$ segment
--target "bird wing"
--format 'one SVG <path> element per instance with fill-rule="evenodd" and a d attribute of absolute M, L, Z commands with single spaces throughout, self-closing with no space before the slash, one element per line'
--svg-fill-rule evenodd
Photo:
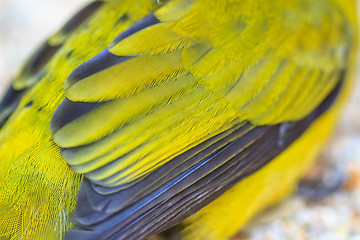
<path fill-rule="evenodd" d="M 71 238 L 94 239 L 115 237 L 121 239 L 137 239 L 162 230 L 177 223 L 211 201 L 235 183 L 263 166 L 293 142 L 334 100 L 341 85 L 346 71 L 353 32 L 347 25 L 347 20 L 334 5 L 318 8 L 315 1 L 300 5 L 290 3 L 280 7 L 275 4 L 260 8 L 250 1 L 247 6 L 231 6 L 227 8 L 216 2 L 212 3 L 201 1 L 168 1 L 162 6 L 123 32 L 101 53 L 78 67 L 67 79 L 64 86 L 66 97 L 54 114 L 51 123 L 51 130 L 54 141 L 61 147 L 62 156 L 74 172 L 85 174 L 85 178 L 79 193 L 79 199 L 75 212 L 76 228 L 67 235 Z"/>

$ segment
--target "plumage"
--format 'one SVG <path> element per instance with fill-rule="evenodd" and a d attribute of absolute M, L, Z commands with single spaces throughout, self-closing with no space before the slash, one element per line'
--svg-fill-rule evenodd
<path fill-rule="evenodd" d="M 0 170 L 0 235 L 14 239 L 142 239 L 165 230 L 177 224 L 184 225 L 183 239 L 224 239 L 230 237 L 246 223 L 255 213 L 286 196 L 309 166 L 334 126 L 338 115 L 351 86 L 351 73 L 354 66 L 356 47 L 356 28 L 355 3 L 351 0 L 256 1 L 247 0 L 205 1 L 170 0 L 163 2 L 149 0 L 129 1 L 105 0 L 91 3 L 74 17 L 36 52 L 16 78 L 0 105 L 0 159 L 3 166 Z"/>

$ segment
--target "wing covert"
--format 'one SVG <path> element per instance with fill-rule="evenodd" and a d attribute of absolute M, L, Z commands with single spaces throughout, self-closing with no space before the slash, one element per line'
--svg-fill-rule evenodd
<path fill-rule="evenodd" d="M 201 1 L 169 1 L 122 33 L 102 52 L 80 66 L 69 76 L 64 86 L 66 97 L 53 116 L 51 123 L 52 138 L 61 148 L 62 156 L 74 172 L 84 174 L 85 178 L 79 194 L 79 201 L 74 216 L 76 227 L 68 234 L 68 238 L 96 239 L 100 238 L 139 239 L 174 225 L 210 202 L 243 178 L 259 169 L 288 147 L 325 110 L 330 106 L 340 88 L 349 63 L 348 56 L 354 33 L 347 25 L 347 19 L 337 11 L 329 12 L 324 7 L 310 18 L 305 17 L 308 11 L 320 10 L 315 6 L 290 4 L 281 8 L 271 4 L 255 17 L 242 8 L 234 15 L 219 19 L 216 14 L 216 3 L 205 4 Z M 293 9 L 297 9 L 297 25 L 287 25 Z M 333 24 L 341 27 L 331 28 Z"/>
<path fill-rule="evenodd" d="M 60 106 L 52 118 L 51 128 L 54 141 L 62 148 L 62 155 L 74 171 L 83 174 L 99 184 L 112 186 L 126 184 L 142 177 L 202 141 L 245 121 L 258 125 L 273 125 L 288 121 L 297 121 L 311 113 L 340 81 L 342 71 L 347 67 L 347 54 L 353 32 L 347 27 L 346 20 L 336 11 L 328 12 L 326 8 L 321 8 L 322 12 L 309 19 L 304 17 L 308 11 L 314 11 L 313 6 L 291 4 L 281 10 L 291 11 L 294 6 L 300 19 L 297 26 L 286 26 L 288 16 L 270 4 L 263 17 L 253 17 L 243 10 L 238 13 L 237 20 L 219 20 L 215 14 L 202 15 L 208 11 L 215 11 L 212 4 L 200 10 L 205 5 L 200 1 L 169 1 L 118 36 L 108 48 L 76 69 L 65 82 L 65 93 L 67 98 Z M 329 29 L 332 23 L 344 27 Z"/>

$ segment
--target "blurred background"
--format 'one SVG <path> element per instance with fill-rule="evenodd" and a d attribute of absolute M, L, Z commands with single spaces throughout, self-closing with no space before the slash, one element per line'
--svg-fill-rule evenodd
<path fill-rule="evenodd" d="M 316 240 L 360 240 L 360 82 L 359 73 L 360 65 L 358 64 L 357 84 L 337 129 L 319 159 L 325 165 L 331 169 L 328 175 L 329 179 L 340 172 L 344 172 L 345 184 L 341 189 L 330 196 L 318 201 L 310 201 L 295 193 L 285 201 L 262 214 L 250 224 L 246 231 L 239 234 L 236 240 L 303 240 L 307 239 Z M 61 27 L 63 23 L 85 4 L 91 1 L 87 0 L 0 0 L 0 98 L 18 69 L 30 54 L 51 34 Z M 319 172 L 317 167 L 312 174 L 315 175 Z"/>

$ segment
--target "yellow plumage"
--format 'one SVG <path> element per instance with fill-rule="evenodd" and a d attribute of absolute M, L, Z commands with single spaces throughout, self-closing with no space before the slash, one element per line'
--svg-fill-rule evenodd
<path fill-rule="evenodd" d="M 351 74 L 354 66 L 357 37 L 355 3 L 351 0 L 258 1 L 254 0 L 198 1 L 170 0 L 163 3 L 152 0 L 126 1 L 109 0 L 96 2 L 79 15 L 87 17 L 72 21 L 47 41 L 46 53 L 51 52 L 51 57 L 46 60 L 46 54 L 38 54 L 43 61 L 30 61 L 13 81 L 12 90 L 22 93 L 14 107 L 0 105 L 0 151 L 0 235 L 6 239 L 61 239 L 73 226 L 69 217 L 76 207 L 75 224 L 77 228 L 91 229 L 92 239 L 111 238 L 138 239 L 169 227 L 188 217 L 181 223 L 186 226 L 183 235 L 185 239 L 225 239 L 232 236 L 256 213 L 290 193 L 301 176 L 309 166 L 333 128 L 352 85 Z M 278 141 L 279 153 L 253 170 L 249 170 L 235 186 L 201 209 L 177 211 L 170 206 L 185 206 L 202 198 L 231 183 L 224 181 L 216 182 L 220 186 L 201 191 L 217 179 L 210 177 L 230 160 L 254 144 L 260 148 L 267 144 L 266 133 L 251 140 L 247 136 L 264 127 L 271 129 L 279 126 L 279 135 L 270 141 Z M 296 136 L 283 123 L 297 124 L 315 112 L 338 87 L 340 92 L 331 106 L 313 120 Z M 122 216 L 116 222 L 120 227 L 123 222 L 140 228 L 129 233 L 126 227 L 113 230 L 106 224 L 98 229 L 81 221 L 89 221 L 97 210 L 104 218 Z M 214 155 L 239 139 L 246 142 L 222 163 L 212 168 L 210 162 Z M 209 172 L 199 176 L 195 169 L 201 169 L 201 161 L 209 165 Z M 150 202 L 165 208 L 161 211 L 154 206 L 142 211 Z M 249 152 L 239 160 L 239 167 L 253 153 Z M 258 153 L 264 158 L 271 154 L 269 150 Z M 132 216 L 140 222 L 146 219 L 146 226 L 131 220 Z M 293 140 L 281 136 L 283 129 Z M 82 204 L 88 209 L 83 220 Z M 190 194 L 184 194 L 194 186 L 198 188 Z M 77 229 L 67 235 L 68 240 L 72 238 Z M 153 210 L 157 217 L 146 218 Z M 181 198 L 193 194 L 194 198 L 188 198 L 182 202 Z M 94 197 L 88 186 L 99 194 Z M 196 155 L 200 159 L 189 163 Z M 174 189 L 187 180 L 192 181 Z M 168 218 L 174 213 L 176 221 Z M 166 203 L 165 198 L 176 199 Z M 135 208 L 142 212 L 138 217 Z M 226 172 L 230 166 L 220 171 Z"/>
<path fill-rule="evenodd" d="M 209 205 L 198 212 L 186 220 L 190 223 L 188 228 L 185 231 L 189 234 L 188 239 L 224 239 L 235 234 L 250 218 L 268 206 L 277 202 L 287 196 L 293 191 L 301 177 L 311 165 L 320 151 L 322 146 L 331 133 L 337 121 L 345 97 L 350 89 L 346 89 L 341 97 L 342 99 L 336 104 L 325 114 L 321 117 L 291 146 L 269 164 L 262 169 L 245 179 Z"/>

